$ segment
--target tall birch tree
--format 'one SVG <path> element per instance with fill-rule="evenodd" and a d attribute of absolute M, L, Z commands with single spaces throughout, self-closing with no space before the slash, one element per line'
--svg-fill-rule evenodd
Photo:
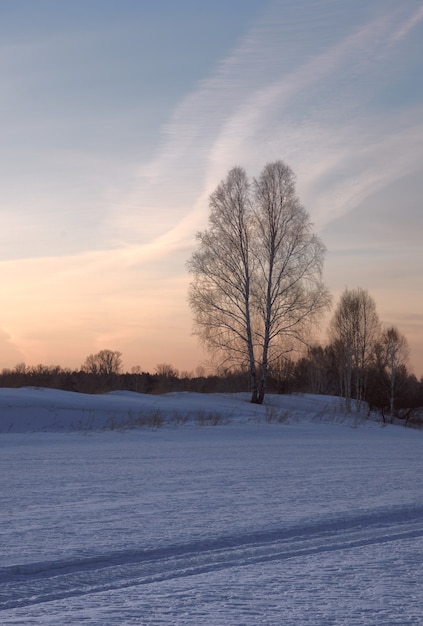
<path fill-rule="evenodd" d="M 313 232 L 309 216 L 296 195 L 294 173 L 284 162 L 278 161 L 266 165 L 258 179 L 249 180 L 244 170 L 239 167 L 233 168 L 210 196 L 209 228 L 197 234 L 198 247 L 187 263 L 192 276 L 189 293 L 189 301 L 194 317 L 194 331 L 209 349 L 219 354 L 228 366 L 248 366 L 251 384 L 252 402 L 262 403 L 265 395 L 269 366 L 291 347 L 292 341 L 304 340 L 306 330 L 330 304 L 330 294 L 321 280 L 325 248 L 320 240 Z"/>

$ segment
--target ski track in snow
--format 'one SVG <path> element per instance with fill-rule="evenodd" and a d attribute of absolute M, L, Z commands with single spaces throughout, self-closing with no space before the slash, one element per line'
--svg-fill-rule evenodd
<path fill-rule="evenodd" d="M 320 524 L 295 528 L 285 531 L 222 538 L 218 540 L 137 552 L 106 554 L 95 558 L 72 561 L 42 562 L 0 568 L 0 610 L 22 607 L 71 597 L 87 595 L 207 573 L 215 573 L 229 568 L 249 566 L 320 554 L 395 542 L 423 537 L 423 506 L 370 515 L 353 517 L 328 524 Z"/>

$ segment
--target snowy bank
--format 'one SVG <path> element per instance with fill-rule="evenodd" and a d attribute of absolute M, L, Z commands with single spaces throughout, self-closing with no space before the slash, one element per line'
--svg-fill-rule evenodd
<path fill-rule="evenodd" d="M 226 423 L 230 421 L 251 421 L 284 422 L 301 419 L 354 419 L 343 414 L 341 399 L 330 396 L 298 395 L 269 395 L 263 406 L 249 403 L 249 394 L 205 394 L 181 392 L 158 395 L 149 395 L 121 391 L 98 395 L 85 394 L 44 388 L 22 388 L 16 389 L 0 388 L 0 432 L 58 432 L 123 429 L 147 426 L 154 428 L 165 425 L 180 425 L 188 422 L 201 425 Z"/>

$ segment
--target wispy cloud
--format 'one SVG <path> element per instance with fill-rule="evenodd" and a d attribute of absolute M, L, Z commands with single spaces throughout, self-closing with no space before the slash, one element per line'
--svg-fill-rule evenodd
<path fill-rule="evenodd" d="M 265 160 L 281 156 L 290 162 L 298 173 L 301 188 L 319 226 L 359 205 L 365 197 L 392 180 L 420 167 L 423 160 L 422 131 L 422 108 L 388 112 L 370 107 L 368 94 L 378 87 L 373 82 L 378 72 L 387 71 L 382 62 L 379 70 L 369 60 L 376 56 L 385 61 L 390 53 L 390 40 L 394 22 L 392 17 L 382 16 L 347 36 L 335 45 L 280 78 L 266 88 L 258 90 L 246 100 L 227 121 L 210 154 L 211 171 L 216 172 L 229 156 L 243 155 L 242 160 L 256 164 L 258 154 Z M 350 86 L 356 82 L 356 90 Z"/>
<path fill-rule="evenodd" d="M 417 10 L 412 14 L 412 16 L 407 19 L 394 34 L 393 37 L 396 40 L 400 40 L 407 36 L 411 30 L 413 30 L 423 19 L 423 4 L 421 4 Z"/>
<path fill-rule="evenodd" d="M 254 175 L 268 159 L 281 158 L 287 160 L 298 174 L 300 187 L 306 201 L 312 197 L 313 218 L 321 224 L 350 210 L 387 181 L 400 176 L 421 161 L 419 109 L 408 114 L 376 110 L 368 112 L 369 96 L 382 80 L 378 74 L 386 70 L 393 52 L 390 46 L 393 37 L 399 41 L 395 10 L 345 31 L 315 55 L 311 53 L 297 65 L 291 65 L 283 61 L 286 43 L 273 9 L 249 34 L 230 57 L 223 62 L 214 75 L 202 82 L 197 90 L 179 104 L 164 130 L 161 148 L 155 158 L 140 168 L 139 181 L 118 220 L 122 235 L 144 220 L 146 234 L 150 220 L 156 224 L 150 234 L 155 238 L 165 237 L 164 230 L 184 238 L 204 223 L 207 207 L 207 196 L 231 166 L 241 163 Z M 401 32 L 402 39 L 421 18 L 421 8 L 406 20 Z M 155 221 L 157 210 L 163 218 L 162 223 Z M 394 153 L 395 167 L 388 155 Z M 141 212 L 133 207 L 138 204 L 143 207 Z M 274 66 L 280 66 L 278 76 Z"/>

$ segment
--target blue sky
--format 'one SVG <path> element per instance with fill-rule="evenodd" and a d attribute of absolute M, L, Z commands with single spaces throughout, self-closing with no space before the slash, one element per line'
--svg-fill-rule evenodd
<path fill-rule="evenodd" d="M 423 372 L 423 255 L 421 241 L 423 229 L 423 1 L 290 0 L 162 1 L 111 0 L 0 1 L 0 115 L 2 176 L 0 190 L 0 271 L 3 288 L 0 321 L 0 367 L 11 367 L 19 361 L 79 366 L 87 355 L 105 347 L 122 351 L 126 367 L 137 365 L 152 370 L 157 363 L 170 362 L 180 369 L 192 370 L 205 358 L 191 335 L 191 317 L 186 299 L 188 280 L 185 264 L 195 244 L 195 232 L 207 224 L 209 194 L 232 166 L 243 165 L 251 176 L 257 175 L 268 160 L 284 159 L 296 173 L 298 192 L 328 250 L 324 277 L 336 300 L 345 287 L 364 287 L 374 297 L 382 323 L 397 325 L 410 341 L 412 366 L 419 377 Z"/>

